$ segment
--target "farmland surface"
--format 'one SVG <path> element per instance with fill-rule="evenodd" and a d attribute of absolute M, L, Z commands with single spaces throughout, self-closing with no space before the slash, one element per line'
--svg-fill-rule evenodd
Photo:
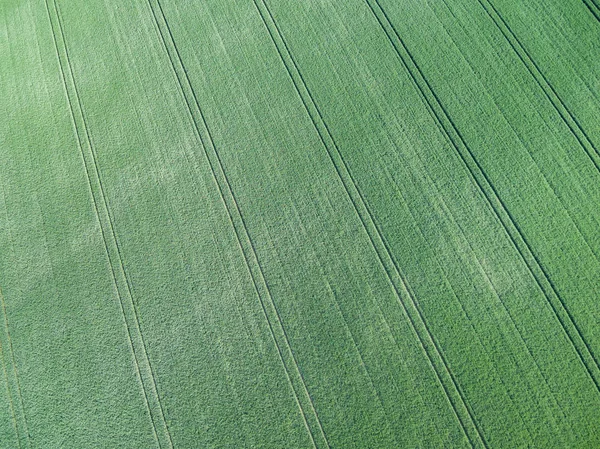
<path fill-rule="evenodd" d="M 0 11 L 0 448 L 232 448 L 313 449 L 462 448 L 540 448 L 591 449 L 600 447 L 600 0 L 1 0 Z"/>

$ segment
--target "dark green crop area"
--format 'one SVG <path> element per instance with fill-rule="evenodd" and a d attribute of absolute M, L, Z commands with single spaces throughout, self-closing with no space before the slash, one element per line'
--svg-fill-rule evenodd
<path fill-rule="evenodd" d="M 340 449 L 440 449 L 600 449 L 600 0 L 0 0 L 0 449 L 193 449 L 197 448 Z"/>

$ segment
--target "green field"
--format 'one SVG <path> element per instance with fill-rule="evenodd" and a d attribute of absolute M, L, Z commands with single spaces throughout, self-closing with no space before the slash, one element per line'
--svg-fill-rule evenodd
<path fill-rule="evenodd" d="M 0 449 L 111 448 L 433 449 L 600 448 L 600 0 L 1 0 L 0 11 Z"/>

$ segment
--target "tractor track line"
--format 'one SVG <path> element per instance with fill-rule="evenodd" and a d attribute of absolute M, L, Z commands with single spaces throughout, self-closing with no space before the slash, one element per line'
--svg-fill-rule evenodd
<path fill-rule="evenodd" d="M 182 59 L 161 4 L 159 0 L 147 0 L 159 35 L 176 78 L 179 89 L 188 109 L 194 129 L 210 167 L 213 179 L 217 187 L 232 226 L 268 326 L 284 370 L 311 441 L 315 448 L 330 447 L 329 443 L 293 351 L 279 312 L 273 299 L 254 245 L 220 157 L 213 138 Z M 306 411 L 307 406 L 310 410 L 312 417 Z M 164 22 L 165 33 L 160 21 Z M 312 430 L 315 426 L 319 430 Z"/>
<path fill-rule="evenodd" d="M 375 0 L 376 7 L 370 2 L 374 0 L 366 0 L 372 11 L 413 81 L 430 113 L 448 141 L 454 148 L 469 172 L 472 179 L 479 189 L 502 225 L 511 242 L 527 266 L 532 276 L 547 299 L 564 331 L 597 390 L 600 394 L 600 366 L 582 332 L 550 277 L 531 248 L 518 224 L 498 194 L 496 190 L 439 99 L 433 90 L 387 15 L 377 0 Z"/>
<path fill-rule="evenodd" d="M 164 415 L 153 372 L 148 358 L 136 308 L 128 278 L 126 274 L 112 221 L 106 196 L 102 184 L 94 150 L 85 117 L 80 97 L 75 80 L 67 46 L 59 8 L 56 0 L 45 0 L 48 16 L 51 26 L 55 48 L 67 100 L 69 104 L 71 119 L 77 139 L 78 146 L 80 151 L 93 204 L 100 228 L 109 265 L 110 265 L 113 282 L 119 301 L 121 311 L 126 329 L 139 383 L 143 393 L 145 403 L 153 429 L 153 434 L 159 448 L 164 447 L 160 440 L 166 440 L 166 446 L 173 448 L 171 437 Z M 60 34 L 66 67 L 63 63 L 56 33 L 57 28 Z M 128 300 L 126 305 L 119 285 L 125 283 Z M 157 428 L 156 420 L 161 420 L 164 427 L 161 433 Z M 106 218 L 101 218 L 99 205 L 103 206 Z M 55 18 L 53 19 L 49 1 L 53 2 Z M 66 70 L 72 83 L 72 93 L 70 90 Z M 114 258 L 119 266 L 119 274 L 115 268 Z M 84 129 L 85 139 L 79 129 L 81 125 Z M 86 157 L 84 146 L 89 149 L 89 153 Z M 90 175 L 93 164 L 95 177 Z M 76 98 L 76 106 L 71 99 L 71 96 Z M 97 183 L 97 193 L 93 187 Z M 78 115 L 81 123 L 78 127 Z"/>
<path fill-rule="evenodd" d="M 487 446 L 459 387 L 437 342 L 429 329 L 413 293 L 408 287 L 402 273 L 391 254 L 388 246 L 373 218 L 372 214 L 349 169 L 315 101 L 267 4 L 262 0 L 258 0 L 262 7 L 254 0 L 255 5 L 273 42 L 276 49 L 326 151 L 365 231 L 402 309 L 407 318 L 440 384 L 467 439 L 472 447 L 477 447 L 475 441 L 479 440 L 483 446 Z M 405 295 L 409 300 L 408 306 L 404 299 Z M 281 41 L 279 45 L 277 37 Z"/>

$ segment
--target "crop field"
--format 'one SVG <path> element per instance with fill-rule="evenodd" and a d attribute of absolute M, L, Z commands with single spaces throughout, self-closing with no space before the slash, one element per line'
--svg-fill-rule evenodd
<path fill-rule="evenodd" d="M 0 449 L 108 448 L 433 449 L 600 448 L 600 0 L 0 0 Z"/>

